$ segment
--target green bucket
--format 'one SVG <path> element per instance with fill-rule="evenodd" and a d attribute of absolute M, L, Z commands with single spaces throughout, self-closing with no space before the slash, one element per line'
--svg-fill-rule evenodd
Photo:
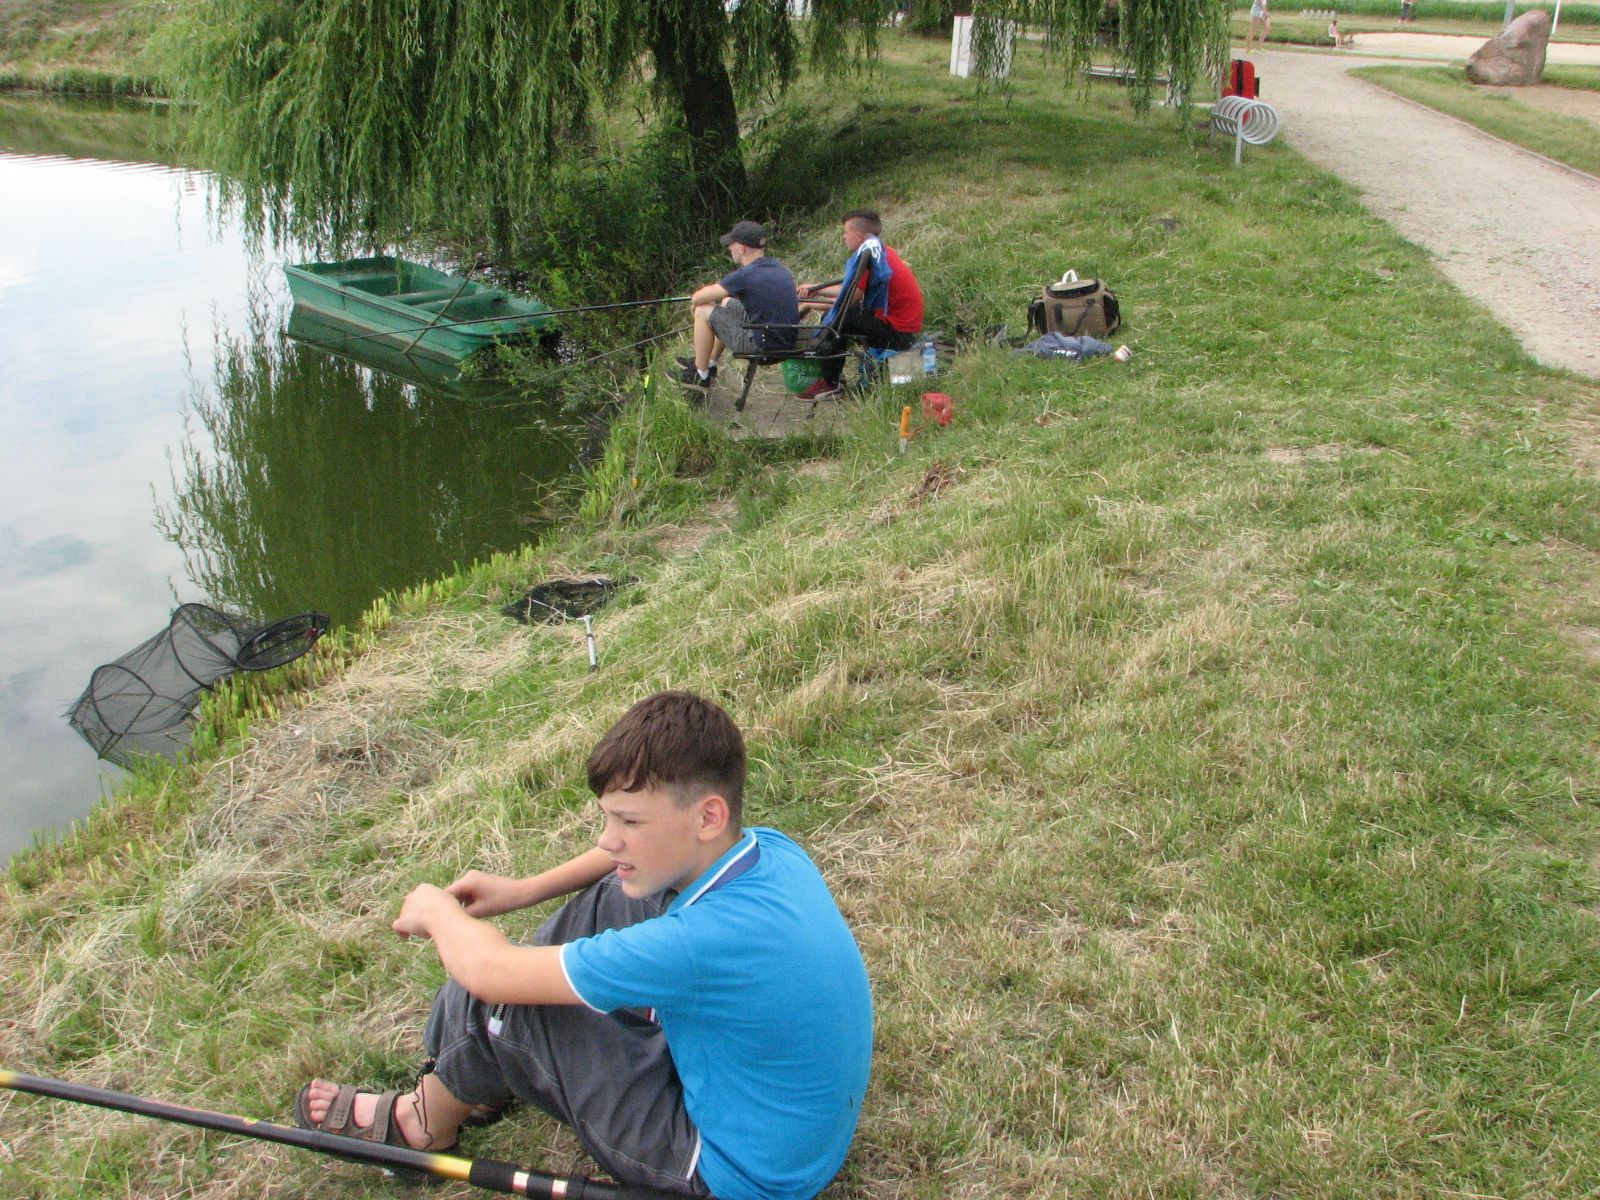
<path fill-rule="evenodd" d="M 816 361 L 804 359 L 787 359 L 781 362 L 781 369 L 787 389 L 792 393 L 798 394 L 817 381 L 821 376 L 821 367 Z"/>

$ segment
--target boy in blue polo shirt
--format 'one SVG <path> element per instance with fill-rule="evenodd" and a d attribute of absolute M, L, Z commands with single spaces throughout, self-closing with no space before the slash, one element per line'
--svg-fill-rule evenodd
<path fill-rule="evenodd" d="M 424 1036 L 431 1067 L 410 1093 L 369 1093 L 316 1080 L 301 1090 L 296 1118 L 309 1128 L 422 1149 L 450 1150 L 468 1118 L 523 1099 L 568 1124 L 605 1171 L 623 1183 L 727 1200 L 806 1200 L 827 1185 L 845 1159 L 868 1083 L 872 1040 L 871 993 L 859 951 L 815 865 L 795 843 L 775 830 L 742 827 L 745 744 L 722 708 L 688 692 L 664 692 L 637 703 L 605 734 L 589 759 L 588 778 L 605 820 L 594 849 L 542 874 L 519 880 L 472 871 L 444 889 L 422 884 L 408 895 L 392 927 L 401 937 L 430 937 L 451 979 L 436 997 Z M 533 945 L 514 945 L 483 919 L 577 892 L 540 930 Z"/>

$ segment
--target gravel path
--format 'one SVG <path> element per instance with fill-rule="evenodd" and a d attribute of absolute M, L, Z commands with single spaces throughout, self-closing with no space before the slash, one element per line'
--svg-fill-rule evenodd
<path fill-rule="evenodd" d="M 1346 52 L 1314 53 L 1269 50 L 1254 56 L 1263 80 L 1263 97 L 1283 116 L 1282 137 L 1315 162 L 1357 186 L 1369 208 L 1392 223 L 1408 239 L 1434 253 L 1443 274 L 1494 312 L 1540 361 L 1600 379 L 1600 182 L 1561 168 L 1453 120 L 1397 98 L 1346 73 L 1352 68 L 1389 60 Z"/>

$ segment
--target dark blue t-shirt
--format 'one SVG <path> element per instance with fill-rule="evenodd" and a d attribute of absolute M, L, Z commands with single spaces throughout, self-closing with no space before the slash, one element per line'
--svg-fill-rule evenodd
<path fill-rule="evenodd" d="M 747 321 L 752 324 L 799 325 L 800 315 L 796 286 L 792 273 L 778 260 L 764 255 L 723 277 L 719 282 L 728 293 L 739 300 L 745 309 Z M 772 330 L 763 341 L 768 348 L 785 349 L 792 347 L 795 341 L 791 330 Z"/>

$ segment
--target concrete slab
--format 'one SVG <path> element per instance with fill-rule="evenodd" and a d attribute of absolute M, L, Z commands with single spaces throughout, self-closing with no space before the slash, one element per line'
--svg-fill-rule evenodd
<path fill-rule="evenodd" d="M 848 389 L 837 398 L 813 402 L 800 399 L 786 390 L 782 369 L 775 367 L 758 368 L 743 413 L 734 408 L 742 387 L 747 364 L 735 360 L 719 370 L 719 378 L 708 393 L 693 393 L 705 415 L 725 426 L 736 439 L 755 438 L 778 439 L 804 433 L 825 434 L 843 426 L 849 406 L 856 402 L 856 393 Z M 923 376 L 919 350 L 893 355 L 883 368 L 895 383 L 920 381 Z"/>

